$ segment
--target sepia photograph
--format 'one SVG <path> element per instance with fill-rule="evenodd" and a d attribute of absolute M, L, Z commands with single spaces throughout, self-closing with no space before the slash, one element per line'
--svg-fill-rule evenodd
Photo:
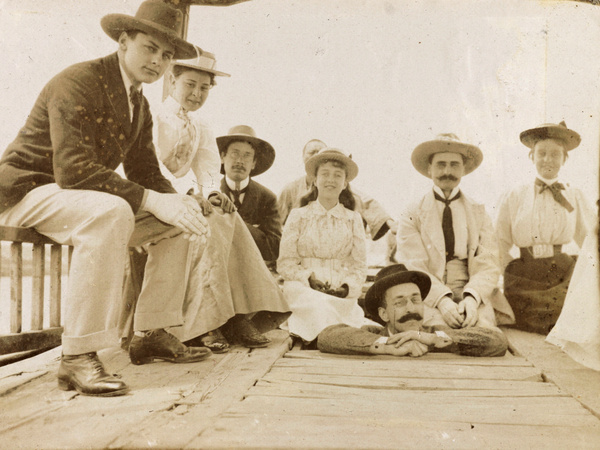
<path fill-rule="evenodd" d="M 600 437 L 600 268 L 599 263 L 600 137 L 600 2 L 591 0 L 63 0 L 0 0 L 0 46 L 2 50 L 0 131 L 0 448 L 55 448 L 597 448 Z"/>

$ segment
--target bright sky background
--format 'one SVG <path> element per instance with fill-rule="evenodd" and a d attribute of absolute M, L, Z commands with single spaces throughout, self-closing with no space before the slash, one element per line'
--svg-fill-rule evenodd
<path fill-rule="evenodd" d="M 413 147 L 446 131 L 481 147 L 485 159 L 480 169 L 463 179 L 463 191 L 484 202 L 493 218 L 498 196 L 516 183 L 533 180 L 535 171 L 519 138 L 519 132 L 545 122 L 564 121 L 583 136 L 581 147 L 572 151 L 560 177 L 585 191 L 591 203 L 598 195 L 600 89 L 600 8 L 585 3 L 518 0 L 403 0 L 254 0 L 229 7 L 192 6 L 188 40 L 217 55 L 219 69 L 232 74 L 232 78 L 221 78 L 200 113 L 213 127 L 218 137 L 235 124 L 248 124 L 275 147 L 278 156 L 272 169 L 256 179 L 278 194 L 285 183 L 303 174 L 301 148 L 312 137 L 352 153 L 361 170 L 354 186 L 378 199 L 395 217 L 409 201 L 423 195 L 432 182 L 417 173 L 409 162 Z M 105 13 L 135 14 L 140 0 L 0 0 L 0 48 L 4 58 L 1 72 L 0 151 L 16 136 L 43 85 L 55 74 L 72 63 L 100 57 L 116 50 L 116 43 L 106 36 L 98 23 Z M 162 82 L 143 88 L 151 103 L 160 102 L 162 86 Z"/>

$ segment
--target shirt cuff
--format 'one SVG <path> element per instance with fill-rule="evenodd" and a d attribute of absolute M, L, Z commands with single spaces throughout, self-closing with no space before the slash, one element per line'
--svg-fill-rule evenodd
<path fill-rule="evenodd" d="M 145 211 L 146 203 L 149 191 L 148 189 L 144 189 L 144 191 L 141 203 L 139 209 L 141 211 Z"/>
<path fill-rule="evenodd" d="M 463 290 L 463 300 L 467 294 L 473 297 L 476 301 L 478 306 L 481 304 L 482 300 L 480 295 L 474 290 L 470 288 L 467 288 Z"/>

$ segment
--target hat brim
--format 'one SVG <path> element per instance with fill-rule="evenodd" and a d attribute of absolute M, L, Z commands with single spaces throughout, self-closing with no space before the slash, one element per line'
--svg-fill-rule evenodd
<path fill-rule="evenodd" d="M 172 67 L 175 66 L 179 66 L 188 68 L 193 69 L 200 72 L 205 72 L 213 74 L 217 76 L 231 77 L 231 75 L 226 73 L 211 69 L 203 68 L 198 67 L 198 66 L 191 63 L 187 63 L 179 61 L 175 61 L 172 63 Z"/>
<path fill-rule="evenodd" d="M 542 140 L 555 138 L 559 139 L 565 143 L 565 150 L 569 151 L 574 149 L 580 145 L 581 139 L 580 135 L 576 132 L 565 127 L 550 124 L 534 128 L 524 131 L 520 134 L 520 139 L 523 144 L 529 148 L 532 149 L 538 141 Z"/>
<path fill-rule="evenodd" d="M 257 176 L 267 171 L 273 164 L 275 157 L 275 151 L 272 145 L 262 139 L 243 134 L 235 134 L 218 137 L 216 139 L 218 148 L 220 154 L 226 152 L 229 145 L 232 141 L 245 141 L 251 144 L 255 151 L 256 164 L 253 170 L 251 171 L 250 176 Z M 221 163 L 221 174 L 225 174 L 224 167 Z"/>
<path fill-rule="evenodd" d="M 384 297 L 386 291 L 390 288 L 397 285 L 407 283 L 412 283 L 416 284 L 420 291 L 422 300 L 426 298 L 431 288 L 431 279 L 426 273 L 418 271 L 404 271 L 391 274 L 375 281 L 367 291 L 365 295 L 365 309 L 370 318 L 385 326 L 385 322 L 381 318 L 378 310 Z"/>
<path fill-rule="evenodd" d="M 101 25 L 103 29 L 113 40 L 118 41 L 121 34 L 125 31 L 134 30 L 138 30 L 148 34 L 157 34 L 169 42 L 175 47 L 174 59 L 190 59 L 196 57 L 197 53 L 193 45 L 184 40 L 180 37 L 172 30 L 147 20 L 141 19 L 136 19 L 135 17 L 122 14 L 110 14 L 105 16 L 101 20 Z"/>
<path fill-rule="evenodd" d="M 347 174 L 346 181 L 350 182 L 355 179 L 358 174 L 358 166 L 350 157 L 346 156 L 338 151 L 324 150 L 309 158 L 305 164 L 305 169 L 309 180 L 315 178 L 317 169 L 323 162 L 334 160 L 343 163 L 347 170 Z"/>
<path fill-rule="evenodd" d="M 414 150 L 411 157 L 411 161 L 416 170 L 423 175 L 431 179 L 431 177 L 428 171 L 432 155 L 439 153 L 457 153 L 463 155 L 464 159 L 464 175 L 471 173 L 480 165 L 483 159 L 483 155 L 480 149 L 476 146 L 464 143 L 440 140 L 431 140 L 423 143 L 417 146 Z"/>

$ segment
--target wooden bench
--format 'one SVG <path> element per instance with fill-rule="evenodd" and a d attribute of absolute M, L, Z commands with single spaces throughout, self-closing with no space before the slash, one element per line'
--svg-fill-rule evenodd
<path fill-rule="evenodd" d="M 20 352 L 31 352 L 54 347 L 60 345 L 62 331 L 61 320 L 61 287 L 62 265 L 62 245 L 41 234 L 30 228 L 0 226 L 0 241 L 10 242 L 10 325 L 9 334 L 0 335 L 0 356 Z M 33 246 L 31 317 L 30 331 L 22 332 L 22 320 L 23 300 L 22 296 L 23 274 L 23 243 L 29 243 Z M 46 245 L 50 245 L 50 262 L 49 327 L 44 330 L 44 305 L 45 263 Z M 69 247 L 69 262 L 73 250 Z M 0 266 L 2 261 L 0 252 Z"/>

